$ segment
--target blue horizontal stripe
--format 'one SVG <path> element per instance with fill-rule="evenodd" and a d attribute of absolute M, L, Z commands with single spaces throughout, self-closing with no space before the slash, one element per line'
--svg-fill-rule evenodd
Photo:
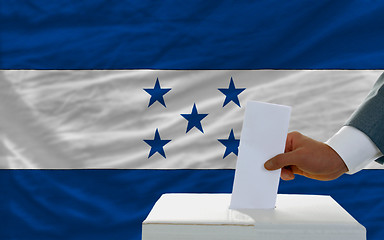
<path fill-rule="evenodd" d="M 0 170 L 1 190 L 0 198 L 2 210 L 7 214 L 0 214 L 3 220 L 0 226 L 0 239 L 64 239 L 68 240 L 77 239 L 125 239 L 141 240 L 141 223 L 145 218 L 158 198 L 164 193 L 230 193 L 232 188 L 234 170 Z M 319 194 L 330 195 L 356 219 L 368 229 L 368 240 L 379 240 L 384 239 L 384 201 L 384 187 L 383 170 L 364 170 L 352 176 L 346 175 L 336 180 L 328 182 L 322 182 L 299 177 L 295 181 L 286 182 L 282 181 L 279 189 L 279 193 Z"/>
<path fill-rule="evenodd" d="M 156 2 L 150 1 L 109 1 L 103 0 L 73 1 L 26 0 L 3 4 L 0 10 L 0 69 L 131 69 L 144 68 L 167 69 L 258 69 L 262 68 L 285 69 L 384 69 L 384 2 L 380 1 L 337 1 L 303 1 L 299 0 L 287 1 L 205 1 L 177 2 L 168 0 Z"/>

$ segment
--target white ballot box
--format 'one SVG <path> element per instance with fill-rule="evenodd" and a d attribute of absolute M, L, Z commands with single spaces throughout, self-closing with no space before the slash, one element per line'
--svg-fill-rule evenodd
<path fill-rule="evenodd" d="M 235 210 L 229 209 L 231 194 L 163 194 L 142 224 L 142 240 L 252 240 L 325 240 L 366 240 L 366 229 L 360 224 L 329 196 L 309 195 L 292 195 L 278 194 L 275 209 L 251 209 Z"/>

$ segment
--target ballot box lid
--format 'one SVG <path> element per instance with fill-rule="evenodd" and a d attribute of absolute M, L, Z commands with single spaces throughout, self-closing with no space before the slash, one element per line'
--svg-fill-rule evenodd
<path fill-rule="evenodd" d="M 163 194 L 142 224 L 162 224 L 205 225 L 224 225 L 247 226 L 254 226 L 257 228 L 267 228 L 279 225 L 280 229 L 285 228 L 290 229 L 298 226 L 302 227 L 319 226 L 332 226 L 336 228 L 364 228 L 345 210 L 335 201 L 330 196 L 318 195 L 308 195 L 278 194 L 275 209 L 245 209 L 237 210 L 229 209 L 231 194 Z"/>

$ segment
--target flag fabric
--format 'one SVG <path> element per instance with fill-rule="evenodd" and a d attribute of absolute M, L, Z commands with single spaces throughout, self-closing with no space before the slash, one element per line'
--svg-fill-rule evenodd
<path fill-rule="evenodd" d="M 178 2 L 167 0 L 156 3 L 149 1 L 118 1 L 92 0 L 82 1 L 16 0 L 11 3 L 2 0 L 0 9 L 1 45 L 1 69 L 182 69 L 383 69 L 382 60 L 384 56 L 384 44 L 382 38 L 384 24 L 382 13 L 384 6 L 381 1 L 350 1 L 346 0 L 334 1 L 309 1 L 295 0 L 287 2 L 278 0 L 268 1 L 242 1 L 235 4 L 231 1 L 208 1 Z"/>
<path fill-rule="evenodd" d="M 150 2 L 144 1 L 39 1 L 0 1 L 0 173 L 1 239 L 140 239 L 142 222 L 162 193 L 231 193 L 243 115 L 247 100 L 254 100 L 293 106 L 290 130 L 296 130 L 323 142 L 339 129 L 355 108 L 361 103 L 383 68 L 384 46 L 383 2 L 372 1 L 368 4 L 364 1 L 245 1 L 237 3 L 230 1 L 202 1 L 177 3 L 173 1 Z M 320 194 L 330 195 L 367 229 L 368 240 L 383 239 L 383 182 L 381 166 L 374 163 L 369 168 L 351 176 L 345 175 L 331 182 L 320 182 L 300 177 L 293 181 L 280 183 L 279 193 Z M 349 72 L 341 69 L 364 69 Z"/>

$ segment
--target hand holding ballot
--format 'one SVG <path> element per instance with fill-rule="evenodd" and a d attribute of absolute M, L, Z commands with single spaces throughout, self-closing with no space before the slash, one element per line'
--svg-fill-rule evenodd
<path fill-rule="evenodd" d="M 365 100 L 351 116 L 341 129 L 325 143 L 319 142 L 303 135 L 297 132 L 293 132 L 288 134 L 284 153 L 276 156 L 267 161 L 264 166 L 268 170 L 274 170 L 282 168 L 281 177 L 284 180 L 292 180 L 296 174 L 319 180 L 331 180 L 337 178 L 344 173 L 352 174 L 357 172 L 364 168 L 367 164 L 375 160 L 379 163 L 384 164 L 384 126 L 383 122 L 384 118 L 384 72 L 376 82 L 372 89 Z"/>
<path fill-rule="evenodd" d="M 284 180 L 293 180 L 296 174 L 319 180 L 332 180 L 337 178 L 349 170 L 348 169 L 341 157 L 328 145 L 305 136 L 298 132 L 290 132 L 287 137 L 285 149 L 285 153 L 276 156 L 267 161 L 264 165 L 267 170 L 274 170 L 282 168 L 281 177 Z"/>

